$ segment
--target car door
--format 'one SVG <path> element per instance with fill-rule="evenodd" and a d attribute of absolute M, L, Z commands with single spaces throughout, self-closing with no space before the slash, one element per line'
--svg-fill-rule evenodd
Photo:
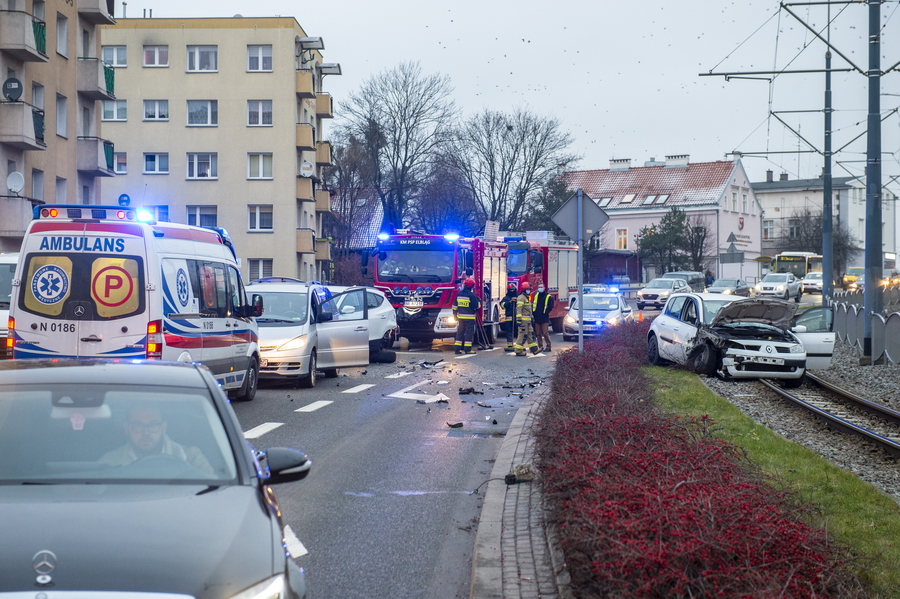
<path fill-rule="evenodd" d="M 688 353 L 689 349 L 693 346 L 693 342 L 700 324 L 700 312 L 698 304 L 695 299 L 688 297 L 685 302 L 680 314 L 678 325 L 673 331 L 672 354 L 674 361 L 683 364 L 687 364 Z"/>
<path fill-rule="evenodd" d="M 320 306 L 317 326 L 318 364 L 319 368 L 337 368 L 359 366 L 366 366 L 369 362 L 369 339 L 368 312 L 364 288 L 357 288 L 335 295 Z"/>
<path fill-rule="evenodd" d="M 661 357 L 668 360 L 675 360 L 676 353 L 675 342 L 680 325 L 680 315 L 686 300 L 686 296 L 678 296 L 670 299 L 665 306 L 663 312 L 653 321 L 653 326 L 656 330 L 658 341 L 658 351 Z"/>
<path fill-rule="evenodd" d="M 830 307 L 820 307 L 807 310 L 793 318 L 791 324 L 791 330 L 805 348 L 807 355 L 807 369 L 824 369 L 830 366 L 836 338 L 836 334 L 832 331 L 833 325 L 833 313 Z M 798 332 L 793 329 L 799 327 L 805 328 L 805 332 Z"/>
<path fill-rule="evenodd" d="M 633 311 L 631 307 L 624 298 L 620 296 L 618 299 L 622 321 L 624 322 L 633 320 Z"/>

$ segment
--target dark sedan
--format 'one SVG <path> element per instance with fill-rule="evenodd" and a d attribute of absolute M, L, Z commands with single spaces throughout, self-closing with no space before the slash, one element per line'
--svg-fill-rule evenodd
<path fill-rule="evenodd" d="M 21 596 L 158 596 L 214 599 L 247 598 L 286 599 L 306 596 L 304 574 L 289 554 L 294 534 L 281 523 L 278 505 L 269 485 L 304 478 L 311 465 L 304 453 L 279 447 L 255 454 L 245 440 L 235 414 L 211 373 L 202 365 L 148 362 L 26 360 L 0 363 L 0 595 Z"/>
<path fill-rule="evenodd" d="M 752 294 L 752 287 L 740 279 L 717 279 L 713 284 L 707 287 L 707 292 L 710 293 L 750 297 Z"/>

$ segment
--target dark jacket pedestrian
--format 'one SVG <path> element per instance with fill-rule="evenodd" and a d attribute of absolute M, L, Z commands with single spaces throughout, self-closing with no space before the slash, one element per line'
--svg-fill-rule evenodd
<path fill-rule="evenodd" d="M 536 340 L 539 351 L 551 351 L 551 343 L 549 331 L 550 314 L 554 307 L 555 301 L 553 297 L 545 288 L 544 284 L 539 284 L 538 288 L 532 299 L 532 307 Z"/>
<path fill-rule="evenodd" d="M 517 335 L 516 324 L 516 310 L 517 292 L 515 283 L 509 283 L 507 293 L 500 301 L 500 308 L 503 310 L 505 318 L 504 325 L 504 330 L 506 334 L 507 344 L 506 351 L 510 352 L 514 351 L 514 341 Z"/>

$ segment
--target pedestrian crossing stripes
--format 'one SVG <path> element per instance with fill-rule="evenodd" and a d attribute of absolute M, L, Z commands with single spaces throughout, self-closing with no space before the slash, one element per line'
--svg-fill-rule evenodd
<path fill-rule="evenodd" d="M 244 437 L 247 439 L 255 439 L 283 425 L 282 423 L 267 422 L 244 432 Z"/>
<path fill-rule="evenodd" d="M 295 412 L 305 413 L 312 412 L 333 403 L 333 401 L 325 400 L 320 400 L 307 405 L 295 410 Z"/>
<path fill-rule="evenodd" d="M 375 386 L 374 384 L 361 384 L 341 392 L 347 394 L 353 394 L 361 392 Z"/>

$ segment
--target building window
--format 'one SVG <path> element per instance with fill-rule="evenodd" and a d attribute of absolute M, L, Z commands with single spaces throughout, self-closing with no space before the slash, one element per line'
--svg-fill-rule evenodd
<path fill-rule="evenodd" d="M 619 250 L 627 250 L 627 229 L 616 229 L 616 248 Z"/>
<path fill-rule="evenodd" d="M 67 99 L 65 96 L 57 95 L 56 104 L 56 134 L 65 138 L 67 137 Z"/>
<path fill-rule="evenodd" d="M 90 203 L 90 187 L 86 185 L 82 185 L 82 199 L 81 203 L 86 205 Z"/>
<path fill-rule="evenodd" d="M 800 219 L 789 219 L 789 238 L 796 238 L 800 236 L 800 231 L 801 223 Z"/>
<path fill-rule="evenodd" d="M 213 100 L 187 100 L 188 117 L 187 126 L 217 126 L 217 101 Z"/>
<path fill-rule="evenodd" d="M 32 82 L 32 103 L 34 107 L 40 110 L 44 110 L 44 86 L 34 82 Z"/>
<path fill-rule="evenodd" d="M 37 169 L 32 169 L 32 186 L 31 197 L 37 200 L 44 200 L 44 172 Z"/>
<path fill-rule="evenodd" d="M 66 203 L 67 189 L 67 183 L 66 179 L 62 178 L 56 178 L 56 188 L 55 193 L 56 199 L 56 203 Z"/>
<path fill-rule="evenodd" d="M 187 153 L 187 179 L 217 179 L 217 153 Z"/>
<path fill-rule="evenodd" d="M 217 63 L 217 46 L 187 46 L 187 72 L 204 72 L 202 71 L 214 72 L 218 70 Z"/>
<path fill-rule="evenodd" d="M 187 208 L 187 225 L 206 227 L 213 227 L 217 226 L 217 206 L 189 206 Z"/>
<path fill-rule="evenodd" d="M 168 153 L 144 153 L 144 165 L 143 174 L 169 174 Z"/>
<path fill-rule="evenodd" d="M 772 240 L 775 238 L 774 227 L 775 229 L 774 220 L 763 220 L 762 224 L 763 226 L 763 240 Z"/>
<path fill-rule="evenodd" d="M 56 20 L 57 32 L 57 47 L 56 49 L 57 53 L 65 57 L 68 57 L 68 19 L 59 13 Z"/>
<path fill-rule="evenodd" d="M 102 60 L 109 65 L 118 68 L 122 68 L 127 66 L 127 61 L 126 46 L 102 46 Z"/>
<path fill-rule="evenodd" d="M 647 195 L 643 201 L 643 205 L 648 205 L 653 204 L 657 197 L 656 195 Z"/>
<path fill-rule="evenodd" d="M 168 100 L 143 100 L 144 110 L 144 121 L 166 121 L 169 119 L 168 104 Z"/>
<path fill-rule="evenodd" d="M 38 20 L 45 21 L 45 2 L 42 0 L 34 0 L 33 5 L 33 14 Z"/>
<path fill-rule="evenodd" d="M 248 155 L 248 179 L 270 179 L 273 177 L 272 170 L 272 164 L 273 158 L 272 154 L 252 153 Z"/>
<path fill-rule="evenodd" d="M 657 204 L 663 204 L 667 201 L 670 196 L 670 194 L 661 194 L 657 196 L 656 203 Z"/>
<path fill-rule="evenodd" d="M 127 121 L 127 113 L 126 100 L 104 100 L 102 118 L 103 121 Z"/>
<path fill-rule="evenodd" d="M 732 192 L 731 211 L 733 212 L 737 212 L 737 194 L 736 192 Z"/>
<path fill-rule="evenodd" d="M 162 45 L 154 46 L 143 46 L 143 67 L 168 67 L 168 45 Z"/>
<path fill-rule="evenodd" d="M 127 174 L 127 157 L 126 153 L 114 153 L 114 172 L 117 174 Z"/>
<path fill-rule="evenodd" d="M 611 201 L 613 197 L 602 197 L 598 202 L 598 206 L 602 208 L 607 207 Z"/>
<path fill-rule="evenodd" d="M 273 231 L 273 218 L 272 205 L 250 205 L 248 208 L 248 230 L 255 231 Z"/>
<path fill-rule="evenodd" d="M 150 205 L 142 207 L 153 214 L 154 218 L 157 222 L 169 222 L 168 205 Z"/>
<path fill-rule="evenodd" d="M 634 199 L 636 195 L 636 194 L 632 193 L 624 196 L 620 203 L 631 203 Z"/>
<path fill-rule="evenodd" d="M 272 45 L 248 45 L 248 63 L 247 70 L 257 72 L 268 72 L 272 71 Z"/>
<path fill-rule="evenodd" d="M 272 100 L 248 100 L 248 126 L 272 126 Z"/>
<path fill-rule="evenodd" d="M 249 280 L 253 281 L 254 280 L 272 276 L 273 264 L 272 259 L 248 259 L 248 271 Z"/>

